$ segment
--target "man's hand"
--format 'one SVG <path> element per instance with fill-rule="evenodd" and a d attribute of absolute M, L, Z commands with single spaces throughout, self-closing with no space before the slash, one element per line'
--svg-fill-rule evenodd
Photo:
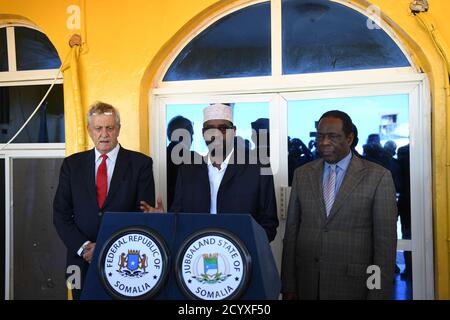
<path fill-rule="evenodd" d="M 161 197 L 158 197 L 157 200 L 157 206 L 155 207 L 150 206 L 149 204 L 144 201 L 140 201 L 141 207 L 140 205 L 140 209 L 144 212 L 149 213 L 163 213 L 165 212 Z"/>
<path fill-rule="evenodd" d="M 96 243 L 89 242 L 85 247 L 83 253 L 83 258 L 86 262 L 91 263 L 91 262 L 93 255 Z"/>

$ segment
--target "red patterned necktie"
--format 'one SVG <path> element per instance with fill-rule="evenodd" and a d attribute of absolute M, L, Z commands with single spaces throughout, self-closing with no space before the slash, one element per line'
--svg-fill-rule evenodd
<path fill-rule="evenodd" d="M 98 168 L 96 180 L 96 187 L 97 199 L 99 208 L 102 208 L 107 194 L 107 170 L 106 159 L 108 158 L 106 154 L 102 154 L 104 155 L 101 155 L 102 159 L 102 161 L 99 167 Z"/>

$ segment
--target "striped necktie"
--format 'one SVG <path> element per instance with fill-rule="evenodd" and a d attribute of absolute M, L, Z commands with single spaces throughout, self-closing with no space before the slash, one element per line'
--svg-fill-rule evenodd
<path fill-rule="evenodd" d="M 336 174 L 336 165 L 334 164 L 329 166 L 330 170 L 327 183 L 326 184 L 324 190 L 324 199 L 327 215 L 328 217 L 329 215 L 335 199 L 335 194 Z"/>

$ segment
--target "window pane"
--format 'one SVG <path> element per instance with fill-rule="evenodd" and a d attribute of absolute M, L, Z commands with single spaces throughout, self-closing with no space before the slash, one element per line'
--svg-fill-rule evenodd
<path fill-rule="evenodd" d="M 170 67 L 163 81 L 189 80 L 259 76 L 271 75 L 271 69 L 270 2 L 250 6 L 228 15 L 209 27 L 189 43 L 180 53 Z"/>
<path fill-rule="evenodd" d="M 8 60 L 7 49 L 7 45 L 6 28 L 0 28 L 0 72 L 3 71 L 8 71 Z"/>
<path fill-rule="evenodd" d="M 193 130 L 192 143 L 190 150 L 203 156 L 208 153 L 208 149 L 202 135 L 203 121 L 203 110 L 208 104 L 171 104 L 166 106 L 166 125 L 170 124 L 170 131 L 168 126 L 167 135 L 171 136 L 170 132 L 176 129 L 187 129 L 190 121 Z M 252 133 L 252 127 L 254 128 L 256 124 L 251 124 L 258 119 L 262 119 L 257 122 L 259 126 L 269 118 L 269 104 L 266 102 L 254 102 L 250 103 L 235 103 L 233 106 L 233 117 L 236 128 L 236 143 L 241 143 L 242 149 L 251 152 L 256 152 L 255 147 L 255 137 Z M 169 209 L 172 201 L 175 188 L 178 166 L 174 161 L 174 156 L 171 157 L 172 151 L 179 142 L 175 141 L 170 142 L 166 136 L 167 154 L 167 185 L 168 205 Z M 171 120 L 181 115 L 184 119 L 178 118 L 175 126 Z"/>
<path fill-rule="evenodd" d="M 15 27 L 14 29 L 15 33 L 16 45 L 17 70 L 27 70 L 50 69 L 56 69 L 60 67 L 61 63 L 56 50 L 49 40 L 46 35 L 33 29 L 22 27 Z"/>
<path fill-rule="evenodd" d="M 291 186 L 294 172 L 296 168 L 321 156 L 317 152 L 315 139 L 317 121 L 324 112 L 331 110 L 340 110 L 346 112 L 352 119 L 357 129 L 357 143 L 354 151 L 367 160 L 377 163 L 390 171 L 393 177 L 397 193 L 398 207 L 401 226 L 399 231 L 399 238 L 406 239 L 411 239 L 409 154 L 409 96 L 405 95 L 373 96 L 310 100 L 288 101 L 288 166 L 289 186 Z"/>
<path fill-rule="evenodd" d="M 64 245 L 58 236 L 54 227 L 52 216 L 53 212 L 52 205 L 58 182 L 60 169 L 63 159 L 13 159 L 13 189 L 14 215 L 13 227 L 14 245 L 13 249 L 14 269 L 13 273 L 14 277 L 13 286 L 15 299 L 67 299 L 67 289 L 64 276 L 65 272 L 66 250 Z"/>
<path fill-rule="evenodd" d="M 326 0 L 282 0 L 283 74 L 324 72 L 410 66 L 409 62 L 390 36 L 365 16 L 358 12 L 343 5 Z M 370 29 L 368 25 L 377 27 Z"/>
<path fill-rule="evenodd" d="M 25 122 L 32 113 L 48 89 L 49 85 L 40 85 L 38 86 L 24 86 L 0 87 L 0 143 L 4 143 L 14 136 L 19 129 Z M 32 143 L 61 142 L 65 142 L 64 131 L 64 111 L 63 88 L 61 84 L 54 86 L 52 90 L 38 112 L 34 116 L 25 128 L 12 143 Z"/>

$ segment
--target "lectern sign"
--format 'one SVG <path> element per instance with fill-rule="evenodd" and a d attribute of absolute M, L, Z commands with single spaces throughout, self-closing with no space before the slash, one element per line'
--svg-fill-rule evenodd
<path fill-rule="evenodd" d="M 166 247 L 157 234 L 148 229 L 144 229 L 140 227 L 128 228 L 115 233 L 106 243 L 101 252 L 99 263 L 99 271 L 104 284 L 109 294 L 120 299 L 143 299 L 151 297 L 160 289 L 168 270 L 168 257 Z"/>
<path fill-rule="evenodd" d="M 184 292 L 188 297 L 195 299 L 213 300 L 232 299 L 236 299 L 245 291 L 250 273 L 249 271 L 251 260 L 247 250 L 241 241 L 230 233 L 224 230 L 212 229 L 205 229 L 188 238 L 182 246 L 178 255 L 177 264 L 178 271 L 177 273 L 178 281 Z"/>

